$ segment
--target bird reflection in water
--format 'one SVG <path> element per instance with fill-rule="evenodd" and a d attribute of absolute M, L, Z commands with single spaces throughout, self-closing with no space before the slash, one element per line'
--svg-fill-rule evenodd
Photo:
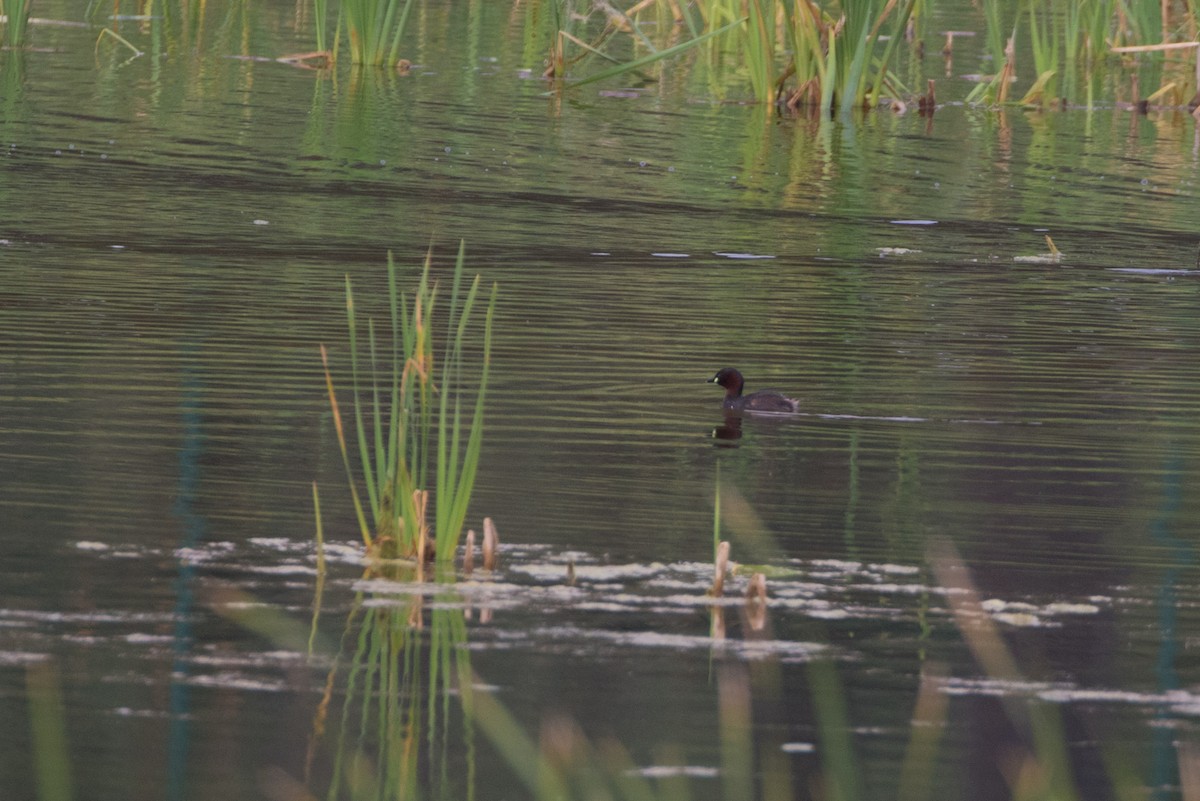
<path fill-rule="evenodd" d="M 714 444 L 720 447 L 736 447 L 736 441 L 742 437 L 742 414 L 726 411 L 723 424 L 713 429 L 712 438 L 719 441 Z"/>

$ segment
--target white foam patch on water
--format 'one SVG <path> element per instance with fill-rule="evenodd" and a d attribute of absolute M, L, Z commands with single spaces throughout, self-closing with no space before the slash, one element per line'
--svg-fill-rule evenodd
<path fill-rule="evenodd" d="M 643 631 L 617 631 L 605 629 L 588 629 L 572 626 L 556 626 L 536 629 L 529 634 L 532 641 L 578 641 L 593 642 L 600 641 L 623 647 L 670 650 L 675 651 L 714 650 L 739 656 L 749 659 L 775 657 L 790 661 L 804 661 L 811 658 L 816 654 L 827 650 L 826 646 L 819 644 L 780 640 L 749 640 L 715 639 L 709 635 L 668 633 L 649 630 Z"/>
<path fill-rule="evenodd" d="M 174 637 L 167 635 L 159 635 L 136 632 L 125 635 L 123 639 L 131 644 L 150 645 L 163 645 L 173 643 Z"/>
<path fill-rule="evenodd" d="M 301 541 L 283 537 L 252 537 L 247 542 L 257 547 L 286 553 L 311 552 L 315 550 L 315 543 L 311 541 Z"/>
<path fill-rule="evenodd" d="M 282 564 L 280 565 L 248 565 L 243 568 L 244 572 L 256 574 L 271 575 L 298 575 L 309 576 L 316 575 L 317 571 L 315 567 L 305 565 L 289 564 Z"/>
<path fill-rule="evenodd" d="M 811 743 L 799 742 L 793 742 L 791 743 L 785 743 L 780 746 L 780 750 L 785 753 L 800 754 L 810 754 L 815 752 L 815 745 Z"/>
<path fill-rule="evenodd" d="M 168 712 L 162 710 L 148 709 L 135 709 L 128 707 L 118 707 L 111 710 L 111 714 L 121 717 L 132 718 L 167 718 L 171 716 Z M 191 716 L 182 716 L 183 719 L 191 719 Z"/>
<path fill-rule="evenodd" d="M 78 541 L 75 547 L 80 550 L 95 551 L 106 551 L 111 547 L 105 543 L 94 541 Z"/>
<path fill-rule="evenodd" d="M 1050 627 L 1062 627 L 1062 622 L 1052 619 L 1058 616 L 1096 615 L 1100 613 L 1101 607 L 1094 603 L 1053 602 L 1041 606 L 1025 601 L 1006 601 L 1001 599 L 991 598 L 980 602 L 981 608 L 988 613 L 997 621 L 1011 626 L 1027 628 Z"/>
<path fill-rule="evenodd" d="M 6 619 L 52 623 L 93 624 L 156 623 L 174 622 L 175 617 L 168 613 L 101 612 L 97 611 L 81 612 L 64 612 L 37 610 L 0 610 L 0 619 Z"/>
<path fill-rule="evenodd" d="M 326 542 L 324 546 L 324 554 L 327 561 L 335 563 L 361 565 L 366 563 L 363 546 L 359 543 Z"/>
<path fill-rule="evenodd" d="M 286 683 L 280 680 L 271 680 L 259 678 L 251 678 L 237 673 L 220 673 L 212 675 L 176 675 L 177 680 L 191 686 L 241 690 L 246 691 L 282 692 L 290 689 Z"/>
<path fill-rule="evenodd" d="M 215 667 L 240 668 L 257 668 L 288 665 L 307 662 L 307 656 L 295 651 L 278 650 L 259 652 L 234 652 L 226 653 L 216 652 L 191 654 L 185 659 L 189 664 Z"/>
<path fill-rule="evenodd" d="M 819 610 L 815 609 L 809 611 L 809 615 L 814 618 L 830 620 L 841 620 L 850 618 L 851 614 L 846 609 L 831 609 Z"/>
<path fill-rule="evenodd" d="M 576 565 L 574 569 L 576 581 L 595 582 L 620 582 L 646 578 L 658 575 L 667 569 L 663 563 L 654 562 L 645 564 L 636 563 L 617 565 Z M 540 581 L 564 581 L 566 573 L 564 565 L 525 564 L 511 566 L 510 571 L 523 574 Z"/>
<path fill-rule="evenodd" d="M 742 252 L 728 252 L 714 251 L 713 254 L 720 257 L 737 260 L 768 260 L 777 258 L 777 255 L 767 254 L 758 254 Z"/>
<path fill-rule="evenodd" d="M 1052 621 L 1046 621 L 1036 615 L 1027 613 L 1000 612 L 993 615 L 993 618 L 997 621 L 1014 627 L 1027 628 L 1055 628 L 1061 625 Z"/>
<path fill-rule="evenodd" d="M 853 574 L 861 572 L 863 568 L 863 563 L 859 562 L 833 559 L 817 559 L 809 563 L 815 568 L 826 568 L 831 570 L 833 574 Z"/>
<path fill-rule="evenodd" d="M 636 768 L 626 771 L 626 775 L 660 779 L 676 777 L 700 778 L 711 779 L 719 777 L 720 773 L 718 768 L 705 766 L 687 765 L 672 766 L 668 765 L 657 765 Z"/>
<path fill-rule="evenodd" d="M 1017 696 L 1022 697 L 1035 697 L 1048 702 L 1063 704 L 1089 703 L 1094 704 L 1119 704 L 1139 706 L 1167 707 L 1176 714 L 1200 715 L 1200 697 L 1185 690 L 1171 690 L 1163 692 L 1142 692 L 1101 688 L 1083 688 L 1064 683 L 1021 681 L 1004 681 L 986 678 L 980 679 L 952 678 L 942 683 L 941 689 L 945 694 L 957 696 L 978 695 L 997 697 Z"/>
<path fill-rule="evenodd" d="M 217 559 L 234 551 L 235 545 L 230 542 L 213 542 L 201 547 L 185 547 L 174 550 L 174 556 L 185 563 L 192 565 L 200 565 Z"/>
<path fill-rule="evenodd" d="M 875 564 L 871 567 L 885 574 L 902 575 L 920 575 L 920 568 L 914 565 L 902 565 L 885 563 L 883 564 Z"/>
<path fill-rule="evenodd" d="M 45 661 L 50 659 L 50 655 L 45 653 L 18 651 L 0 651 L 0 665 L 7 666 L 19 666 L 33 664 Z"/>
<path fill-rule="evenodd" d="M 1099 614 L 1101 609 L 1098 605 L 1090 603 L 1063 603 L 1052 603 L 1048 604 L 1044 607 L 1044 611 L 1049 614 L 1080 615 L 1092 615 Z"/>

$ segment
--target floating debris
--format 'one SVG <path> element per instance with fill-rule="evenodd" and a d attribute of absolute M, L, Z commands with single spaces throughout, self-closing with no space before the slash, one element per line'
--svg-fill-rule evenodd
<path fill-rule="evenodd" d="M 1049 249 L 1049 253 L 1026 256 L 1020 256 L 1014 257 L 1014 261 L 1018 263 L 1053 264 L 1057 264 L 1061 262 L 1062 258 L 1062 254 L 1057 248 L 1049 235 L 1045 235 L 1045 239 Z"/>

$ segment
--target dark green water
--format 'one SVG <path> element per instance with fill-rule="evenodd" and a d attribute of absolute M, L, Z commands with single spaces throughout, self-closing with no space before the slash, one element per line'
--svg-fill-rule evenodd
<path fill-rule="evenodd" d="M 505 544 L 497 574 L 469 579 L 428 607 L 472 610 L 466 646 L 477 683 L 511 712 L 536 742 L 543 719 L 570 718 L 591 738 L 616 738 L 638 768 L 690 765 L 695 797 L 740 797 L 720 750 L 720 693 L 750 675 L 755 771 L 780 761 L 797 797 L 809 797 L 824 771 L 814 654 L 832 658 L 863 798 L 898 798 L 905 750 L 922 725 L 942 733 L 928 778 L 935 798 L 1007 798 L 1029 708 L 1063 715 L 1064 742 L 1083 798 L 1111 798 L 1112 757 L 1154 798 L 1178 798 L 1177 743 L 1195 742 L 1200 672 L 1189 654 L 1200 629 L 1195 548 L 1200 447 L 1200 274 L 1196 270 L 1200 141 L 1188 116 L 1104 109 L 1045 114 L 945 106 L 931 119 L 886 113 L 836 123 L 766 118 L 758 107 L 715 101 L 702 79 L 676 72 L 628 97 L 592 87 L 560 99 L 543 96 L 539 50 L 523 47 L 503 3 L 421 11 L 416 69 L 408 76 L 327 74 L 232 58 L 312 49 L 293 6 L 218 11 L 177 38 L 129 25 L 147 58 L 93 57 L 94 30 L 35 28 L 36 53 L 0 55 L 5 80 L 0 129 L 0 711 L 0 798 L 35 797 L 26 672 L 51 657 L 59 672 L 75 798 L 273 798 L 302 777 L 315 714 L 356 592 L 404 620 L 413 589 L 358 584 L 354 525 L 324 391 L 317 345 L 326 343 L 345 383 L 343 276 L 352 276 L 364 306 L 382 317 L 386 252 L 392 249 L 412 280 L 431 242 L 443 277 L 462 238 L 471 270 L 500 285 L 487 441 L 470 524 L 492 515 Z M 434 797 L 490 799 L 530 797 L 482 732 L 466 727 L 453 707 L 444 750 L 423 755 L 417 783 Z M 772 566 L 768 630 L 757 633 L 729 607 L 726 641 L 714 641 L 706 601 L 718 463 L 735 561 Z M 1024 678 L 988 676 L 967 647 L 928 554 L 945 541 L 957 548 Z M 740 420 L 740 439 L 713 438 L 726 422 L 708 377 L 727 364 L 802 401 L 796 418 Z M 342 546 L 323 597 L 322 645 L 310 661 L 305 646 L 315 583 L 310 481 L 321 485 L 327 539 Z M 911 725 L 921 675 L 940 675 L 945 712 L 933 724 Z M 334 746 L 320 743 L 308 791 L 325 796 Z M 343 653 L 331 716 L 354 694 Z M 1046 251 L 1045 233 L 1064 254 L 1059 264 L 1023 260 Z M 938 96 L 954 102 L 972 85 L 946 78 Z M 416 648 L 441 630 L 428 609 Z M 953 73 L 980 71 L 968 44 Z M 978 20 L 947 15 L 943 28 L 978 27 Z M 1014 728 L 997 699 L 1019 710 Z"/>

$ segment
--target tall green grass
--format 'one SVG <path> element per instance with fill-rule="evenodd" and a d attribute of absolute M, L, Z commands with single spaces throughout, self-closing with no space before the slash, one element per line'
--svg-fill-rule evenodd
<path fill-rule="evenodd" d="M 365 349 L 352 283 L 347 276 L 345 292 L 349 343 L 353 435 L 367 501 L 364 509 L 350 455 L 349 440 L 324 345 L 321 349 L 327 386 L 338 442 L 364 544 L 376 557 L 451 560 L 458 544 L 476 478 L 482 445 L 485 398 L 489 375 L 492 328 L 497 288 L 493 285 L 479 329 L 481 290 L 478 275 L 464 291 L 463 270 L 466 249 L 460 245 L 450 288 L 447 313 L 441 331 L 445 339 L 440 362 L 435 358 L 435 319 L 438 309 L 438 284 L 430 278 L 432 253 L 428 256 L 412 299 L 399 294 L 396 263 L 389 252 L 387 272 L 387 293 L 390 333 L 382 344 L 373 319 L 367 319 Z M 470 365 L 466 349 L 479 336 L 481 352 L 477 365 Z M 432 530 L 428 520 L 430 491 L 435 499 Z"/>

